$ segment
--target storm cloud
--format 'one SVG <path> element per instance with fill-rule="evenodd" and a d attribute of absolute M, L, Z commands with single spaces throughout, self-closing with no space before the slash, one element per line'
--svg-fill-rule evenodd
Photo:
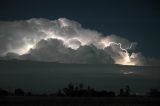
<path fill-rule="evenodd" d="M 56 20 L 51 20 L 40 18 L 39 19 L 33 18 L 33 19 L 18 21 L 0 21 L 0 53 L 1 57 L 4 57 L 8 59 L 14 58 L 19 59 L 29 60 L 42 61 L 48 61 L 66 63 L 95 63 L 113 64 L 134 65 L 144 65 L 144 58 L 140 52 L 133 52 L 137 44 L 136 42 L 131 42 L 124 38 L 120 37 L 116 35 L 104 35 L 94 30 L 83 28 L 81 24 L 75 21 L 64 18 L 60 18 Z"/>

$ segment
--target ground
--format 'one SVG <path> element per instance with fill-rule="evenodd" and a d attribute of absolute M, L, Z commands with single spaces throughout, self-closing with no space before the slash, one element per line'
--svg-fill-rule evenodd
<path fill-rule="evenodd" d="M 62 97 L 44 96 L 7 96 L 5 97 L 0 97 L 0 106 L 159 106 L 160 104 L 160 98 L 142 97 Z"/>

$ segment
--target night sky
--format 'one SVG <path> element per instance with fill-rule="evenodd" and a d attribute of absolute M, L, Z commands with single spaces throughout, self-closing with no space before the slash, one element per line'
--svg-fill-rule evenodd
<path fill-rule="evenodd" d="M 56 90 L 63 87 L 68 83 L 73 82 L 81 82 L 87 85 L 90 85 L 98 89 L 107 89 L 117 91 L 120 89 L 116 89 L 130 84 L 134 92 L 145 92 L 151 88 L 160 88 L 159 81 L 160 83 L 160 48 L 159 44 L 160 38 L 160 2 L 157 0 L 81 0 L 0 0 L 0 88 L 11 90 L 18 87 L 25 89 L 26 91 L 45 92 L 52 91 L 52 89 Z M 133 43 L 133 50 L 129 51 L 127 48 Z M 136 49 L 134 50 L 135 42 L 137 42 Z M 75 50 L 69 45 L 77 47 Z M 18 61 L 11 59 L 19 59 Z M 135 65 L 133 66 L 126 66 L 128 65 Z M 25 61 L 20 61 L 21 60 L 27 60 Z"/>
<path fill-rule="evenodd" d="M 122 37 L 126 38 L 134 42 L 138 42 L 137 51 L 141 51 L 144 56 L 151 57 L 159 58 L 160 50 L 159 44 L 160 38 L 160 10 L 160 2 L 157 0 L 103 0 L 105 1 L 97 0 L 89 0 L 91 1 L 85 0 L 0 0 L 0 21 L 6 21 L 23 20 L 33 18 L 44 18 L 54 20 L 63 17 L 76 21 L 82 24 L 83 27 L 96 30 L 106 35 L 115 34 Z"/>

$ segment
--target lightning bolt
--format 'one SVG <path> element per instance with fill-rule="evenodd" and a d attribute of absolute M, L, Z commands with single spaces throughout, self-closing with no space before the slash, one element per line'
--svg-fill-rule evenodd
<path fill-rule="evenodd" d="M 105 47 L 111 46 L 113 44 L 119 46 L 121 50 L 126 52 L 127 53 L 128 53 L 127 49 L 131 48 L 131 45 L 130 47 L 125 49 L 123 47 L 122 49 L 122 44 L 120 43 L 113 42 L 109 42 L 107 46 Z"/>
<path fill-rule="evenodd" d="M 119 46 L 120 50 L 121 48 L 121 52 L 118 52 L 121 54 L 122 58 L 123 59 L 118 59 L 115 61 L 117 64 L 130 65 L 135 65 L 135 63 L 131 61 L 131 58 L 128 52 L 128 50 L 132 48 L 132 42 L 131 45 L 127 48 L 122 48 L 122 44 L 121 43 L 111 42 L 106 43 L 105 41 L 100 42 L 104 45 L 104 48 L 103 49 L 112 45 L 115 45 Z"/>

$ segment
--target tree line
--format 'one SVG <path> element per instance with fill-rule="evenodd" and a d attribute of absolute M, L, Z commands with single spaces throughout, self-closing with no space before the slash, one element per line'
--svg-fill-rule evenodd
<path fill-rule="evenodd" d="M 138 96 L 136 95 L 131 94 L 131 89 L 129 85 L 128 87 L 128 85 L 123 88 L 120 88 L 119 93 L 118 95 L 114 94 L 116 93 L 112 91 L 100 90 L 96 90 L 93 88 L 89 86 L 85 88 L 83 84 L 82 83 L 76 84 L 70 83 L 66 86 L 68 87 L 63 88 L 58 90 L 58 92 L 51 94 L 39 94 L 37 95 L 40 96 L 59 96 L 63 97 L 67 96 L 72 97 L 113 97 L 117 96 L 122 97 L 127 97 Z M 36 96 L 37 94 L 33 94 L 32 92 L 25 92 L 22 88 L 18 88 L 13 91 L 15 92 L 10 92 L 6 90 L 2 89 L 0 89 L 0 96 Z M 158 89 L 154 88 L 153 88 L 144 96 L 159 97 L 160 97 L 160 91 Z"/>

